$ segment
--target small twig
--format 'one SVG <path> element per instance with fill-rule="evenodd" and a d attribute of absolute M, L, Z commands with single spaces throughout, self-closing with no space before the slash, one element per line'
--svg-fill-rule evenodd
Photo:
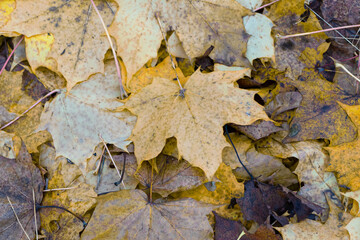
<path fill-rule="evenodd" d="M 159 26 L 161 32 L 164 39 L 167 50 L 168 53 L 171 61 L 173 70 L 175 71 L 176 79 L 178 83 L 180 88 L 179 95 L 183 98 L 186 96 L 184 95 L 186 90 L 182 87 L 179 77 L 177 73 L 175 64 L 172 56 L 170 52 L 169 45 L 167 41 L 166 36 L 163 29 L 164 29 L 162 25 L 160 20 L 159 15 L 158 13 L 155 13 L 155 16 Z"/>
<path fill-rule="evenodd" d="M 289 35 L 283 36 L 277 36 L 281 39 L 285 39 L 295 37 L 304 36 L 318 33 L 331 31 L 335 31 L 335 30 L 351 28 L 360 27 L 360 24 L 356 24 L 358 25 L 353 25 L 345 26 L 334 28 L 326 29 L 310 32 L 301 33 Z"/>
<path fill-rule="evenodd" d="M 259 10 L 269 6 L 281 0 L 276 0 L 274 1 L 269 3 L 259 7 L 259 8 L 254 9 L 253 12 L 255 12 Z"/>
<path fill-rule="evenodd" d="M 93 6 L 98 15 L 104 29 L 108 40 L 113 53 L 118 76 L 120 87 L 120 98 L 123 99 L 127 97 L 129 97 L 128 96 L 123 86 L 122 81 L 120 66 L 117 57 L 117 55 L 113 46 L 112 41 L 109 34 L 106 26 L 101 15 L 96 6 L 93 0 L 91 0 Z"/>
<path fill-rule="evenodd" d="M 76 186 L 72 187 L 62 188 L 48 189 L 43 190 L 43 192 L 59 191 L 68 190 L 76 188 Z"/>
<path fill-rule="evenodd" d="M 360 51 L 359 48 L 358 48 L 342 34 L 338 31 L 337 32 L 337 28 L 333 28 L 333 26 L 329 23 L 317 13 L 311 8 L 306 4 L 305 3 L 305 7 L 306 7 L 312 12 L 320 19 L 324 22 L 330 27 L 337 33 L 352 46 L 358 51 Z"/>
<path fill-rule="evenodd" d="M 22 37 L 16 45 L 8 57 L 3 66 L 1 70 L 0 71 L 0 75 L 1 75 L 6 66 L 10 60 L 15 51 L 20 44 L 24 38 L 24 36 L 22 36 Z"/>
<path fill-rule="evenodd" d="M 99 133 L 99 136 L 105 147 L 105 149 L 106 149 L 113 164 L 121 180 L 121 174 L 111 154 L 104 140 Z M 124 188 L 126 188 L 125 185 L 124 186 L 123 184 Z"/>
<path fill-rule="evenodd" d="M 60 90 L 56 89 L 58 90 L 54 90 L 50 92 L 43 97 L 36 101 L 31 107 L 26 110 L 21 114 L 17 117 L 5 125 L 0 128 L 0 130 L 4 129 L 11 125 L 12 124 L 27 113 L 29 111 L 35 107 L 37 105 L 43 100 L 51 95 L 55 93 L 60 92 Z"/>
<path fill-rule="evenodd" d="M 34 211 L 34 216 L 35 226 L 36 240 L 40 239 L 38 237 L 38 230 L 37 221 L 36 214 L 37 216 L 36 211 L 35 197 L 35 193 L 34 188 L 32 189 L 33 195 L 33 201 L 34 205 L 33 203 Z"/>
<path fill-rule="evenodd" d="M 234 143 L 233 143 L 228 131 L 227 126 L 226 124 L 225 126 L 225 132 L 230 141 L 230 144 L 231 142 L 233 148 L 235 151 L 237 157 L 240 163 L 245 170 L 248 174 L 250 176 L 251 180 L 255 179 L 248 169 L 246 167 L 242 162 L 237 151 L 235 146 Z"/>
<path fill-rule="evenodd" d="M 19 223 L 20 226 L 22 230 L 28 239 L 31 240 L 30 238 L 23 227 L 23 226 L 20 221 L 16 213 L 10 200 L 8 196 L 7 195 L 7 199 L 14 213 L 18 223 Z"/>

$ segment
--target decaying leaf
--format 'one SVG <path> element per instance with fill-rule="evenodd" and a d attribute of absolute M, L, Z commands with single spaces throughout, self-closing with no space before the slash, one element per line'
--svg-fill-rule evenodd
<path fill-rule="evenodd" d="M 172 137 L 176 137 L 179 154 L 191 164 L 202 169 L 209 178 L 213 176 L 222 161 L 221 156 L 222 150 L 227 144 L 223 135 L 222 126 L 229 122 L 245 125 L 253 122 L 258 119 L 268 119 L 261 106 L 253 100 L 254 91 L 238 89 L 234 87 L 234 82 L 246 74 L 248 70 L 240 71 L 222 71 L 204 74 L 199 71 L 195 72 L 184 85 L 185 93 L 184 97 L 179 96 L 179 86 L 171 79 L 155 78 L 152 84 L 144 88 L 139 92 L 129 98 L 124 106 L 139 117 L 130 138 L 135 144 L 135 155 L 139 163 L 156 157 L 164 147 L 166 139 Z"/>
<path fill-rule="evenodd" d="M 148 203 L 148 198 L 145 193 L 140 190 L 123 190 L 98 197 L 98 204 L 88 225 L 82 235 L 82 239 L 124 239 L 128 238 L 137 239 L 213 239 L 213 231 L 207 219 L 206 214 L 209 214 L 214 207 L 213 205 L 198 202 L 192 199 L 185 199 L 167 202 L 161 199 L 159 199 L 152 203 Z"/>
<path fill-rule="evenodd" d="M 15 158 L 14 146 L 13 145 L 13 140 L 12 140 L 15 135 L 13 134 L 7 133 L 3 131 L 0 131 L 0 156 L 11 159 Z"/>
<path fill-rule="evenodd" d="M 356 191 L 360 189 L 360 177 L 359 172 L 360 168 L 359 161 L 359 149 L 360 139 L 358 136 L 354 141 L 336 146 L 332 147 L 326 147 L 325 149 L 329 152 L 330 156 L 330 163 L 326 171 L 333 171 L 337 173 L 337 177 L 339 184 L 344 185 L 351 189 L 351 191 Z M 344 104 L 340 104 L 342 108 L 346 111 L 352 122 L 359 128 L 360 122 L 360 106 L 349 106 Z"/>
<path fill-rule="evenodd" d="M 65 2 L 61 0 L 51 1 L 44 0 L 35 2 L 24 0 L 22 1 L 17 1 L 15 10 L 10 14 L 10 19 L 5 26 L 1 27 L 0 32 L 11 35 L 16 34 L 23 34 L 29 37 L 40 34 L 47 33 L 52 33 L 55 39 L 47 58 L 55 59 L 57 63 L 57 69 L 50 69 L 55 72 L 59 71 L 64 76 L 68 82 L 67 88 L 69 90 L 78 82 L 86 80 L 92 74 L 104 71 L 104 66 L 102 62 L 105 54 L 109 47 L 109 44 L 105 36 L 102 36 L 104 30 L 98 17 L 90 2 L 78 0 Z M 113 18 L 111 11 L 103 1 L 95 1 L 96 4 L 106 24 L 110 24 Z M 44 62 L 45 67 L 50 67 Z M 115 8 L 113 2 L 111 8 Z"/>
<path fill-rule="evenodd" d="M 271 226 L 267 225 L 262 225 L 258 228 L 254 234 L 249 233 L 245 227 L 244 227 L 240 221 L 236 221 L 224 218 L 220 216 L 215 212 L 213 212 L 215 216 L 215 240 L 222 240 L 237 239 L 241 236 L 240 240 L 281 240 L 280 236 L 275 234 L 275 233 Z"/>
<path fill-rule="evenodd" d="M 293 184 L 297 183 L 296 176 L 287 168 L 286 168 L 282 162 L 282 159 L 275 157 L 271 155 L 266 155 L 259 152 L 249 143 L 249 139 L 242 135 L 233 132 L 230 136 L 239 154 L 241 160 L 245 166 L 246 166 L 253 176 L 260 177 L 257 179 L 261 181 L 270 180 L 275 184 L 280 184 L 284 186 L 289 186 Z M 231 147 L 226 147 L 223 151 L 222 157 L 224 162 L 231 167 L 236 178 L 249 181 L 250 177 L 240 163 L 233 148 Z"/>
<path fill-rule="evenodd" d="M 44 186 L 44 182 L 42 178 L 39 170 L 32 162 L 30 154 L 28 153 L 24 144 L 22 144 L 20 151 L 16 159 L 10 159 L 0 156 L 0 200 L 1 204 L 0 213 L 0 239 L 27 239 L 19 224 L 9 203 L 7 197 L 9 198 L 20 221 L 26 232 L 32 240 L 35 236 L 34 204 L 39 204 L 40 204 L 43 197 L 42 191 Z M 35 203 L 33 201 L 33 190 L 35 194 Z M 37 213 L 36 219 L 39 221 L 39 214 Z"/>
<path fill-rule="evenodd" d="M 69 92 L 62 91 L 51 103 L 47 103 L 41 117 L 41 123 L 39 130 L 48 130 L 51 134 L 53 138 L 57 156 L 63 156 L 68 158 L 80 167 L 81 171 L 86 175 L 86 159 L 90 157 L 93 152 L 95 147 L 101 142 L 101 137 L 108 143 L 112 143 L 125 150 L 129 142 L 126 140 L 130 135 L 135 119 L 129 112 L 113 112 L 112 109 L 124 105 L 116 99 L 120 94 L 120 90 L 116 76 L 115 66 L 113 61 L 107 63 L 105 69 L 106 75 L 98 74 L 92 76 L 89 80 L 77 85 Z"/>
<path fill-rule="evenodd" d="M 215 174 L 215 176 L 219 181 L 215 181 L 209 182 L 208 186 L 202 185 L 194 189 L 189 190 L 172 194 L 176 199 L 187 198 L 192 198 L 199 201 L 214 204 L 229 204 L 232 198 L 238 198 L 243 196 L 244 191 L 244 187 L 243 183 L 239 183 L 229 167 L 222 163 L 219 168 Z"/>
<path fill-rule="evenodd" d="M 5 0 L 0 2 L 0 27 L 1 27 L 7 23 L 9 21 L 11 12 L 14 10 L 16 3 L 15 5 L 15 0 Z"/>
<path fill-rule="evenodd" d="M 40 98 L 45 95 L 47 91 L 42 84 L 25 70 L 24 71 L 14 72 L 10 72 L 4 71 L 0 76 L 0 104 L 5 116 L 4 117 L 7 121 L 2 123 L 2 126 L 7 123 L 15 117 L 21 114 L 36 102 Z M 49 140 L 49 135 L 43 132 L 35 133 L 34 132 L 37 128 L 40 122 L 40 116 L 43 109 L 43 104 L 39 104 L 13 124 L 3 130 L 13 133 L 22 138 L 29 152 L 37 152 L 37 147 L 41 144 Z M 16 114 L 9 114 L 14 113 Z"/>
<path fill-rule="evenodd" d="M 240 206 L 246 220 L 253 220 L 261 225 L 271 216 L 273 217 L 282 225 L 288 224 L 288 219 L 296 215 L 298 221 L 302 221 L 310 215 L 314 211 L 319 214 L 322 212 L 322 208 L 299 196 L 284 187 L 261 183 L 256 180 L 250 180 L 245 183 L 245 188 L 244 197 L 236 200 Z M 281 216 L 286 212 L 288 212 L 288 216 Z"/>
<path fill-rule="evenodd" d="M 158 193 L 163 197 L 167 197 L 171 193 L 179 191 L 185 191 L 196 187 L 205 182 L 206 180 L 205 174 L 199 169 L 191 166 L 187 161 L 183 160 L 179 160 L 170 156 L 160 154 L 155 161 L 158 171 L 152 170 L 153 166 L 147 161 L 142 163 L 142 166 L 136 172 L 134 176 L 138 179 L 143 186 L 149 188 L 152 183 L 152 191 Z"/>

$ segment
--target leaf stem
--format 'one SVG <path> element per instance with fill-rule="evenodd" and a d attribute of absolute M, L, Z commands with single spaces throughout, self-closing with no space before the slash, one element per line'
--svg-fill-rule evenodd
<path fill-rule="evenodd" d="M 123 99 L 127 97 L 129 97 L 128 96 L 123 86 L 122 81 L 120 66 L 117 57 L 117 55 L 113 46 L 112 41 L 109 34 L 106 26 L 101 15 L 96 6 L 93 0 L 91 0 L 91 2 L 101 22 L 106 34 L 108 40 L 113 54 L 114 56 L 115 63 L 120 86 L 120 98 Z"/>
<path fill-rule="evenodd" d="M 225 132 L 230 141 L 230 144 L 231 142 L 233 148 L 235 151 L 237 157 L 240 163 L 245 170 L 248 174 L 250 177 L 252 181 L 254 178 L 252 174 L 250 172 L 242 162 L 240 158 L 236 148 L 229 134 L 227 127 L 227 125 L 225 125 Z"/>
<path fill-rule="evenodd" d="M 164 39 L 167 50 L 168 53 L 172 64 L 172 67 L 175 72 L 177 81 L 179 85 L 180 89 L 180 96 L 183 97 L 184 97 L 185 89 L 183 88 L 179 79 L 179 77 L 176 71 L 176 67 L 172 56 L 170 52 L 169 45 L 166 38 L 165 34 L 163 30 L 163 27 L 160 20 L 159 15 L 158 13 L 155 13 L 155 16 L 157 20 L 160 30 Z"/>
<path fill-rule="evenodd" d="M 124 176 L 126 164 L 126 154 L 124 154 L 123 169 L 121 175 L 120 180 L 114 183 L 117 187 L 120 183 L 122 183 Z"/>
<path fill-rule="evenodd" d="M 24 36 L 22 36 L 22 37 L 16 45 L 8 57 L 1 70 L 0 71 L 0 75 L 1 75 L 6 66 L 10 60 L 15 51 L 20 44 L 24 38 Z"/>
<path fill-rule="evenodd" d="M 16 121 L 23 116 L 37 105 L 43 100 L 53 94 L 56 93 L 60 92 L 61 91 L 57 89 L 55 90 L 54 90 L 50 92 L 43 97 L 38 100 L 30 107 L 17 117 L 5 125 L 0 128 L 0 130 L 2 130 L 6 128 L 12 124 Z"/>

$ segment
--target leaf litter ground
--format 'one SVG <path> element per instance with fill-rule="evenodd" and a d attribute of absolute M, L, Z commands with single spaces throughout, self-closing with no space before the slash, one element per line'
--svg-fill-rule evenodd
<path fill-rule="evenodd" d="M 33 238 L 37 236 L 60 239 L 126 238 L 223 239 L 230 237 L 245 239 L 358 239 L 359 220 L 358 171 L 356 158 L 358 101 L 359 91 L 354 78 L 345 74 L 330 74 L 335 68 L 330 56 L 339 59 L 352 58 L 344 66 L 355 73 L 357 63 L 347 45 L 325 33 L 283 40 L 273 36 L 320 30 L 328 27 L 313 14 L 320 11 L 329 22 L 328 12 L 341 11 L 328 1 L 312 1 L 309 8 L 301 1 L 279 1 L 259 12 L 252 10 L 269 2 L 240 0 L 182 1 L 94 1 L 116 44 L 124 85 L 131 95 L 126 101 L 119 100 L 120 92 L 113 57 L 106 53 L 109 47 L 99 20 L 90 2 L 77 0 L 71 1 L 34 2 L 9 0 L 0 3 L 0 67 L 7 68 L 0 76 L 0 126 L 21 115 L 18 121 L 0 131 L 0 155 L 4 178 L 0 185 L 1 200 L 4 205 L 1 236 L 8 238 Z M 45 100 L 23 117 L 21 113 L 43 96 L 56 88 L 58 93 L 44 105 Z M 21 46 L 5 67 L 4 63 L 17 42 Z M 64 207 L 73 212 L 75 216 L 61 209 L 45 209 L 41 205 Z M 354 24 L 353 14 L 346 19 L 339 13 L 339 20 Z M 231 132 L 226 139 L 222 129 L 227 123 Z M 23 43 L 13 36 L 25 35 Z M 79 218 L 89 223 L 85 229 Z M 24 147 L 19 137 L 23 140 L 29 152 Z"/>

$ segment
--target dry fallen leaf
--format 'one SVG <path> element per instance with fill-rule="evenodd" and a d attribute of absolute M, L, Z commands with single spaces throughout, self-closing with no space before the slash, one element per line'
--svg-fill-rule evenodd
<path fill-rule="evenodd" d="M 358 136 L 354 141 L 336 146 L 324 148 L 330 153 L 330 163 L 326 171 L 333 171 L 337 173 L 336 175 L 338 180 L 339 184 L 347 186 L 352 191 L 356 191 L 360 189 L 360 175 L 358 174 L 360 169 L 359 160 L 359 148 L 360 140 Z M 345 110 L 348 115 L 353 123 L 359 128 L 360 122 L 360 106 L 350 106 L 343 104 L 339 103 L 341 107 Z"/>
<path fill-rule="evenodd" d="M 298 221 L 302 221 L 310 215 L 314 211 L 319 214 L 321 213 L 323 209 L 298 195 L 286 188 L 278 185 L 276 186 L 262 183 L 252 179 L 252 180 L 245 182 L 245 188 L 244 197 L 237 199 L 237 202 L 240 206 L 246 220 L 253 220 L 261 225 L 271 216 L 274 217 L 282 226 L 288 224 L 288 219 L 296 215 Z M 288 216 L 284 216 L 282 215 L 288 211 Z M 290 207 L 287 205 L 291 203 Z"/>
<path fill-rule="evenodd" d="M 0 209 L 0 239 L 27 239 L 19 224 L 9 203 L 7 197 L 9 198 L 19 219 L 30 238 L 34 240 L 35 234 L 34 205 L 40 204 L 43 197 L 42 191 L 44 186 L 44 182 L 39 170 L 32 162 L 30 154 L 28 153 L 24 144 L 22 144 L 20 151 L 16 159 L 10 159 L 0 156 L 0 203 L 2 207 Z M 33 189 L 35 194 L 35 204 L 33 201 Z M 38 212 L 36 218 L 38 222 L 40 218 Z"/>
<path fill-rule="evenodd" d="M 61 0 L 51 1 L 44 0 L 35 2 L 24 0 L 17 0 L 15 10 L 11 13 L 10 18 L 6 25 L 0 28 L 0 32 L 10 35 L 19 34 L 23 34 L 28 37 L 45 33 L 52 33 L 55 39 L 47 58 L 55 59 L 57 63 L 57 69 L 50 69 L 55 72 L 58 70 L 68 81 L 67 87 L 69 91 L 77 82 L 85 81 L 91 74 L 104 71 L 103 59 L 105 54 L 109 47 L 106 37 L 102 35 L 104 31 L 100 21 L 95 11 L 91 6 L 91 2 L 79 0 L 65 2 Z M 113 18 L 111 11 L 103 1 L 95 1 L 102 16 L 106 24 L 110 24 Z M 114 3 L 111 3 L 112 8 L 115 8 Z M 44 66 L 48 67 L 44 61 Z"/>
<path fill-rule="evenodd" d="M 221 156 L 222 149 L 228 145 L 222 133 L 222 126 L 230 122 L 244 125 L 249 124 L 258 119 L 268 119 L 262 107 L 253 100 L 254 91 L 243 90 L 234 87 L 234 82 L 245 75 L 248 70 L 240 71 L 223 71 L 204 74 L 199 71 L 195 72 L 184 85 L 185 97 L 179 96 L 179 87 L 175 81 L 170 79 L 155 78 L 151 84 L 129 98 L 124 106 L 139 117 L 130 138 L 135 144 L 135 155 L 139 163 L 156 157 L 164 147 L 166 139 L 174 136 L 177 140 L 177 146 L 179 150 L 179 154 L 191 164 L 202 169 L 208 178 L 212 177 L 222 161 Z"/>
<path fill-rule="evenodd" d="M 219 168 L 215 174 L 215 176 L 218 180 L 211 182 L 205 186 L 205 184 L 193 189 L 185 191 L 172 194 L 176 199 L 187 198 L 192 198 L 199 201 L 208 203 L 213 204 L 230 204 L 231 198 L 238 198 L 242 196 L 244 191 L 244 187 L 243 183 L 239 183 L 232 172 L 231 168 L 222 163 Z"/>
<path fill-rule="evenodd" d="M 159 199 L 152 203 L 148 203 L 148 198 L 145 193 L 140 190 L 123 190 L 98 197 L 98 204 L 88 225 L 82 235 L 82 239 L 127 239 L 125 238 L 137 239 L 213 239 L 213 231 L 205 214 L 209 214 L 214 207 L 213 205 L 198 202 L 192 199 L 185 199 L 167 202 L 161 199 Z"/>
<path fill-rule="evenodd" d="M 96 74 L 86 81 L 77 85 L 69 92 L 62 91 L 52 102 L 46 104 L 43 112 L 41 116 L 41 124 L 38 130 L 48 130 L 51 134 L 53 138 L 57 156 L 63 156 L 68 158 L 79 166 L 84 175 L 86 174 L 86 159 L 90 157 L 96 147 L 101 141 L 101 137 L 108 143 L 112 143 L 124 150 L 129 143 L 127 139 L 130 135 L 134 123 L 136 118 L 126 111 L 120 112 L 113 112 L 112 109 L 124 105 L 116 99 L 120 94 L 114 63 L 112 61 L 106 63 L 105 70 L 105 76 L 102 74 Z"/>
<path fill-rule="evenodd" d="M 152 164 L 148 161 L 144 161 L 141 167 L 136 172 L 134 176 L 138 179 L 143 186 L 149 188 L 152 183 L 152 191 L 158 193 L 163 197 L 167 197 L 170 193 L 181 191 L 185 191 L 189 189 L 195 188 L 206 181 L 205 174 L 199 169 L 191 166 L 187 161 L 183 160 L 179 160 L 170 156 L 160 154 L 155 161 L 158 171 L 152 170 Z"/>

